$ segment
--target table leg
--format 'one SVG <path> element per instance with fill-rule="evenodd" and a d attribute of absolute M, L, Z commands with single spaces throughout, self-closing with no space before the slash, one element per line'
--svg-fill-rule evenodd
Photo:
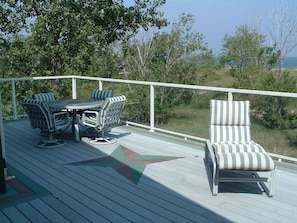
<path fill-rule="evenodd" d="M 74 137 L 76 142 L 79 142 L 80 140 L 80 132 L 78 120 L 77 116 L 77 112 L 76 109 L 73 109 L 73 131 Z"/>
<path fill-rule="evenodd" d="M 75 141 L 78 142 L 80 141 L 80 132 L 78 123 L 74 124 L 74 133 Z"/>

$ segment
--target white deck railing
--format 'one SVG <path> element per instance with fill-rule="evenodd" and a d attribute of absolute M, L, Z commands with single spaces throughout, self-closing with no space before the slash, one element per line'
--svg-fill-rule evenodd
<path fill-rule="evenodd" d="M 77 80 L 83 80 L 98 81 L 98 88 L 103 90 L 103 83 L 106 82 L 128 84 L 142 85 L 150 87 L 150 122 L 149 126 L 141 124 L 128 121 L 125 123 L 128 125 L 132 125 L 140 127 L 145 128 L 152 132 L 157 131 L 174 135 L 182 137 L 185 139 L 191 139 L 203 142 L 207 139 L 195 136 L 167 130 L 155 127 L 155 109 L 154 104 L 155 96 L 155 87 L 165 87 L 197 90 L 208 91 L 223 92 L 228 95 L 229 100 L 233 100 L 232 99 L 234 93 L 239 94 L 259 95 L 266 96 L 273 96 L 282 97 L 297 98 L 297 93 L 284 92 L 264 91 L 244 89 L 227 88 L 204 86 L 179 84 L 167 83 L 156 82 L 138 81 L 117 79 L 105 78 L 94 77 L 78 76 L 41 76 L 43 77 L 15 78 L 4 78 L 0 79 L 0 83 L 3 82 L 11 82 L 11 98 L 13 110 L 13 115 L 9 118 L 16 119 L 24 114 L 17 114 L 16 87 L 16 83 L 22 81 L 46 80 L 67 79 L 72 79 L 72 98 L 77 98 Z M 280 161 L 282 160 L 286 160 L 297 163 L 297 159 L 295 158 L 269 153 Z"/>

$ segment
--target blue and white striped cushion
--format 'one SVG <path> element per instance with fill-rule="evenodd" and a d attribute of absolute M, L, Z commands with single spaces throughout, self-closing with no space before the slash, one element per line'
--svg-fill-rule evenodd
<path fill-rule="evenodd" d="M 215 154 L 229 153 L 238 152 L 256 152 L 265 153 L 265 151 L 262 146 L 258 144 L 253 141 L 247 142 L 243 142 L 225 141 L 220 141 L 222 142 L 217 142 L 212 144 Z"/>
<path fill-rule="evenodd" d="M 236 125 L 240 126 L 245 125 L 250 126 L 249 109 L 249 101 L 228 101 L 216 100 L 212 100 L 210 102 L 211 104 L 210 109 L 211 107 L 210 114 L 210 124 L 213 125 Z"/>
<path fill-rule="evenodd" d="M 216 155 L 218 166 L 220 170 L 245 170 L 262 171 L 266 171 L 273 170 L 275 167 L 274 161 L 270 158 L 268 154 L 264 153 L 256 152 L 234 152 L 230 153 L 224 153 L 218 154 Z"/>
<path fill-rule="evenodd" d="M 52 92 L 48 92 L 50 93 L 43 93 L 33 94 L 31 98 L 34 99 L 41 101 L 47 101 L 45 102 L 54 101 L 55 99 L 55 98 Z"/>
<path fill-rule="evenodd" d="M 229 101 L 215 100 L 211 100 L 210 103 L 210 139 L 211 143 L 219 141 L 241 141 L 250 142 L 250 128 L 249 105 L 249 101 Z"/>
<path fill-rule="evenodd" d="M 121 96 L 117 96 L 109 98 L 106 99 L 104 104 L 100 110 L 101 111 L 84 111 L 82 119 L 84 124 L 95 127 L 100 131 L 107 127 L 111 127 L 116 125 L 119 124 L 120 120 L 121 113 L 125 105 L 126 101 L 126 97 L 123 95 Z"/>
<path fill-rule="evenodd" d="M 240 141 L 244 142 L 248 142 L 251 141 L 250 134 L 250 126 L 227 126 L 215 125 L 211 125 L 209 130 L 210 132 L 210 141 L 213 143 L 221 141 L 235 141 L 240 142 Z"/>
<path fill-rule="evenodd" d="M 44 110 L 42 105 L 42 101 L 30 98 L 31 99 L 24 99 L 22 103 L 22 105 L 26 111 L 27 115 L 28 113 L 29 118 L 32 128 L 48 129 L 49 127 L 47 119 L 45 117 L 46 113 L 45 115 Z"/>
<path fill-rule="evenodd" d="M 92 92 L 91 97 L 92 99 L 105 100 L 107 98 L 113 97 L 114 95 L 114 91 L 112 90 L 98 90 L 94 89 Z"/>
<path fill-rule="evenodd" d="M 212 144 L 218 163 L 219 169 L 224 170 L 253 170 L 257 171 L 264 170 L 266 171 L 274 169 L 274 162 L 265 151 L 262 146 L 258 144 L 253 141 L 249 142 L 230 142 L 227 141 L 223 142 L 217 142 Z"/>

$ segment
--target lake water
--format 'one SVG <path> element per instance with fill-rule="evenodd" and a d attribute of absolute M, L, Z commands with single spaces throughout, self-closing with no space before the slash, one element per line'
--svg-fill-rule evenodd
<path fill-rule="evenodd" d="M 284 62 L 283 67 L 284 68 L 297 68 L 297 57 L 287 57 Z M 218 64 L 219 62 L 219 58 L 217 58 Z"/>
<path fill-rule="evenodd" d="M 297 69 L 297 57 L 287 57 L 284 62 L 284 63 L 283 67 L 286 68 L 294 68 L 296 67 Z"/>

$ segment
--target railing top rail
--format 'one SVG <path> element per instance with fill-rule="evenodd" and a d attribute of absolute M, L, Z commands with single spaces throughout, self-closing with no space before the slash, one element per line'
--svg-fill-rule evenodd
<path fill-rule="evenodd" d="M 176 88 L 197 90 L 204 91 L 212 91 L 230 93 L 247 94 L 256 95 L 271 96 L 284 97 L 297 98 L 297 93 L 285 92 L 264 91 L 258 90 L 243 89 L 227 88 L 206 86 L 190 85 L 170 83 L 155 82 L 143 81 L 116 79 L 96 77 L 79 76 L 73 75 L 66 76 L 45 76 L 33 77 L 11 78 L 0 78 L 0 83 L 6 82 L 10 82 L 13 84 L 12 89 L 14 89 L 15 82 L 20 81 L 48 80 L 63 79 L 70 79 L 74 81 L 78 79 L 82 80 L 86 80 L 104 82 L 121 83 L 143 85 L 150 86 L 169 87 Z M 151 126 L 147 128 L 159 131 L 172 134 L 182 136 L 186 138 L 192 138 L 200 141 L 204 141 L 205 139 L 200 138 L 183 134 L 160 129 Z M 277 158 L 280 160 L 282 159 L 294 162 L 296 162 L 297 158 L 292 158 L 276 154 L 272 154 L 270 155 Z M 14 114 L 12 117 L 17 120 L 16 101 L 13 99 L 14 109 Z M 14 91 L 12 90 L 13 97 L 15 97 Z M 133 123 L 135 125 L 141 125 Z"/>
<path fill-rule="evenodd" d="M 144 85 L 149 85 L 167 87 L 180 88 L 198 90 L 209 91 L 226 92 L 242 94 L 262 95 L 271 96 L 284 97 L 297 98 L 297 93 L 287 92 L 264 91 L 260 90 L 242 89 L 228 88 L 216 87 L 206 86 L 190 85 L 180 84 L 168 83 L 158 82 L 142 81 L 130 80 L 118 79 L 106 78 L 94 77 L 80 76 L 70 75 L 68 76 L 46 76 L 34 77 L 12 78 L 0 78 L 0 82 L 23 81 L 43 80 L 50 79 L 75 79 L 90 80 L 94 80 L 106 82 L 121 83 L 133 84 Z"/>
<path fill-rule="evenodd" d="M 67 79 L 75 77 L 73 76 L 39 76 L 37 77 L 29 77 L 13 78 L 0 78 L 0 82 L 4 82 L 19 81 L 31 81 L 36 80 L 57 79 Z"/>

